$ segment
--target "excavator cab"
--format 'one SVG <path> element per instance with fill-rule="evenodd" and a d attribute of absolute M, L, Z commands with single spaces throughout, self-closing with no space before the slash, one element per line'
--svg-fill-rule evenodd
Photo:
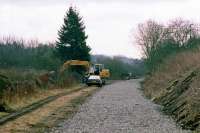
<path fill-rule="evenodd" d="M 94 67 L 94 74 L 96 75 L 100 75 L 100 74 L 104 68 L 104 65 L 102 64 L 95 64 Z"/>
<path fill-rule="evenodd" d="M 95 75 L 99 75 L 101 78 L 103 82 L 103 84 L 106 84 L 106 80 L 110 77 L 110 71 L 107 69 L 105 69 L 103 64 L 95 64 L 94 67 L 94 73 Z"/>

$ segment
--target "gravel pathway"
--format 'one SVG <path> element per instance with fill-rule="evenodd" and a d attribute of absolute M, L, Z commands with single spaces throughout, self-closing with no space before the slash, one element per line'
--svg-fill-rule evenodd
<path fill-rule="evenodd" d="M 59 127 L 52 129 L 52 133 L 188 133 L 182 130 L 176 126 L 175 122 L 167 116 L 163 115 L 158 111 L 160 107 L 154 104 L 149 100 L 144 98 L 141 91 L 136 88 L 140 88 L 138 80 L 128 80 L 130 81 L 118 82 L 104 87 L 92 97 L 86 103 L 81 106 L 79 112 L 75 115 L 74 115 L 72 119 L 67 120 L 60 124 Z"/>

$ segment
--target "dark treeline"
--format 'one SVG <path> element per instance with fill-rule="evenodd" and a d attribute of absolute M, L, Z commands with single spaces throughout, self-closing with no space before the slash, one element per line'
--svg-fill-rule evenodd
<path fill-rule="evenodd" d="M 10 38 L 5 38 L 0 40 L 0 68 L 20 68 L 29 69 L 56 70 L 60 65 L 60 61 L 54 54 L 54 48 L 55 48 L 53 44 L 45 44 L 39 43 L 36 41 L 29 41 L 27 42 L 22 39 L 21 40 L 8 37 Z"/>
<path fill-rule="evenodd" d="M 52 44 L 48 44 L 38 43 L 38 41 L 26 41 L 22 39 L 21 40 L 8 37 L 10 38 L 5 38 L 0 40 L 0 68 L 3 69 L 15 69 L 19 71 L 26 69 L 41 70 L 45 70 L 49 71 L 56 70 L 60 69 L 62 62 L 55 52 L 55 46 L 52 42 Z M 95 63 L 100 63 L 104 64 L 106 68 L 110 69 L 112 79 L 119 79 L 123 73 L 131 73 L 136 76 L 142 76 L 144 73 L 144 68 L 143 61 L 135 59 L 132 59 L 120 56 L 111 57 L 107 56 L 99 55 L 95 55 L 93 56 L 92 57 L 92 62 Z"/>
<path fill-rule="evenodd" d="M 122 74 L 132 73 L 133 75 L 139 77 L 144 75 L 145 71 L 144 65 L 142 60 L 133 59 L 121 56 L 116 56 L 112 57 L 101 55 L 95 55 L 93 56 L 92 57 L 92 62 L 95 63 L 99 63 L 104 64 L 107 69 L 110 69 L 111 73 L 111 78 L 114 79 L 120 79 Z"/>
<path fill-rule="evenodd" d="M 170 21 L 167 25 L 161 24 L 154 21 L 150 20 L 144 23 L 138 25 L 138 33 L 136 37 L 137 42 L 142 48 L 144 54 L 146 67 L 150 73 L 156 70 L 166 59 L 167 58 L 171 57 L 177 53 L 181 52 L 181 51 L 190 49 L 194 50 L 197 49 L 200 43 L 200 36 L 199 29 L 198 25 L 190 21 L 186 20 L 179 19 L 175 19 L 175 20 Z"/>

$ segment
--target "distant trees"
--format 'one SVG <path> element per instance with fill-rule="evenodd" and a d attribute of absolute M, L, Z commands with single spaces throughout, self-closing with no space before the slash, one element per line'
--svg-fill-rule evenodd
<path fill-rule="evenodd" d="M 132 59 L 130 58 L 119 56 L 112 57 L 101 55 L 93 55 L 92 58 L 92 62 L 95 63 L 100 63 L 105 65 L 105 67 L 109 69 L 111 73 L 111 78 L 114 79 L 120 79 L 122 74 L 132 73 L 135 76 L 143 76 L 144 72 L 145 73 L 143 60 Z"/>
<path fill-rule="evenodd" d="M 178 51 L 187 48 L 192 46 L 190 45 L 195 45 L 200 42 L 199 41 L 200 34 L 199 33 L 197 24 L 191 22 L 187 20 L 178 19 L 174 19 L 176 20 L 171 21 L 166 25 L 157 23 L 157 22 L 150 20 L 144 23 L 138 25 L 138 32 L 136 38 L 137 44 L 140 45 L 143 51 L 144 55 L 146 59 L 146 63 L 149 70 L 151 71 L 157 68 L 157 67 L 165 58 L 173 53 L 178 52 Z"/>
<path fill-rule="evenodd" d="M 57 54 L 63 62 L 69 60 L 84 60 L 89 61 L 90 59 L 90 47 L 86 45 L 86 40 L 88 36 L 86 35 L 85 30 L 84 21 L 83 23 L 82 17 L 80 17 L 78 12 L 75 8 L 71 7 L 70 7 L 68 11 L 67 10 L 66 15 L 64 19 L 64 23 L 61 28 L 58 32 L 58 40 L 56 44 L 56 52 Z"/>
<path fill-rule="evenodd" d="M 50 70 L 57 70 L 57 69 L 60 65 L 61 64 L 60 59 L 55 56 L 54 53 L 55 46 L 52 44 L 45 44 L 39 43 L 36 41 L 26 41 L 22 39 L 18 39 L 9 37 L 7 38 L 0 39 L 0 68 L 14 68 L 31 69 Z"/>

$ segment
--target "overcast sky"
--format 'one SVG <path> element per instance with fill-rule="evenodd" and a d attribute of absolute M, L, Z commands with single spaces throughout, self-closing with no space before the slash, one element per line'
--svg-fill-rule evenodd
<path fill-rule="evenodd" d="M 86 27 L 86 31 L 89 36 L 88 40 L 88 44 L 92 49 L 92 54 L 118 55 L 122 55 L 130 57 L 139 58 L 141 57 L 141 52 L 139 48 L 134 44 L 134 34 L 136 34 L 136 28 L 138 24 L 144 22 L 149 19 L 152 19 L 160 22 L 164 22 L 175 18 L 180 17 L 191 20 L 196 22 L 200 22 L 200 6 L 199 8 L 200 2 L 199 0 L 0 0 L 0 37 L 9 35 L 27 39 L 37 39 L 42 42 L 55 41 L 57 37 L 57 32 L 60 28 L 63 23 L 63 18 L 67 10 L 70 5 L 76 6 L 84 20 Z"/>

